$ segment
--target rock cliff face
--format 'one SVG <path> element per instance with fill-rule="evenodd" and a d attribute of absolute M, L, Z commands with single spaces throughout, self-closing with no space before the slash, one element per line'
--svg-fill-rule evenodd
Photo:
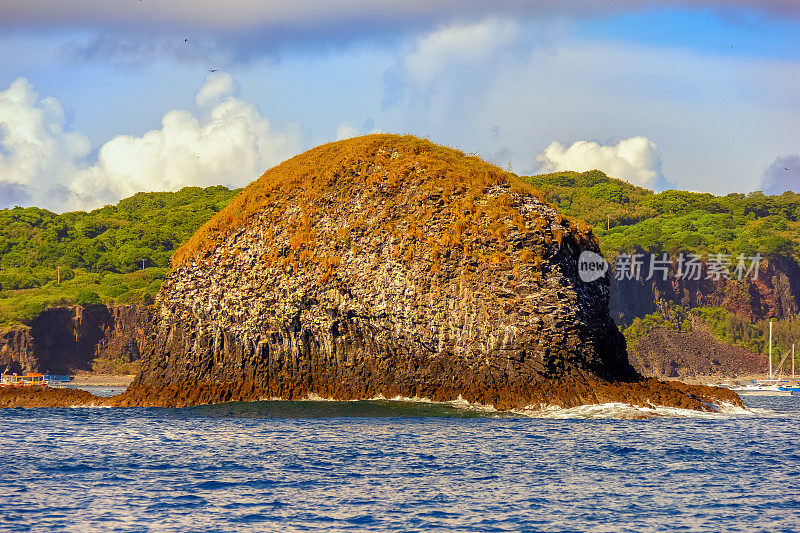
<path fill-rule="evenodd" d="M 124 357 L 134 360 L 140 357 L 140 348 L 146 338 L 153 314 L 153 308 L 138 306 L 110 306 L 99 305 L 84 307 L 80 306 L 60 307 L 45 310 L 27 326 L 16 326 L 0 332 L 0 371 L 21 373 L 38 371 L 58 373 L 90 369 L 92 360 L 99 357 L 115 358 Z"/>
<path fill-rule="evenodd" d="M 684 332 L 657 329 L 638 341 L 635 347 L 629 350 L 629 359 L 634 368 L 643 375 L 659 378 L 672 378 L 685 379 L 716 376 L 720 378 L 732 378 L 766 374 L 768 365 L 766 357 L 751 352 L 741 347 L 725 343 L 717 340 L 702 321 L 694 319 L 692 331 Z"/>
<path fill-rule="evenodd" d="M 174 267 L 157 298 L 157 315 L 145 349 L 142 371 L 130 389 L 115 402 L 120 405 L 177 405 L 267 397 L 298 398 L 314 395 L 339 399 L 405 396 L 444 401 L 459 398 L 504 409 L 539 404 L 578 405 L 616 397 L 701 407 L 700 399 L 713 400 L 716 392 L 707 389 L 693 394 L 662 384 L 632 384 L 622 393 L 613 383 L 638 381 L 638 375 L 628 363 L 624 340 L 608 314 L 609 277 L 586 283 L 578 279 L 577 260 L 581 250 L 597 250 L 596 240 L 583 223 L 566 220 L 512 175 L 472 157 L 411 137 L 373 135 L 321 146 L 268 171 L 207 224 L 173 259 Z"/>
<path fill-rule="evenodd" d="M 30 372 L 38 370 L 37 362 L 33 356 L 33 341 L 30 334 L 30 327 L 19 325 L 0 330 L 0 371 L 4 373 L 17 373 Z"/>
<path fill-rule="evenodd" d="M 753 280 L 746 278 L 742 281 L 721 279 L 717 281 L 704 279 L 696 281 L 679 279 L 671 277 L 664 281 L 656 277 L 652 280 L 612 279 L 610 307 L 611 315 L 619 326 L 628 326 L 635 318 L 659 311 L 670 303 L 689 308 L 708 306 L 718 306 L 752 321 L 774 318 L 778 319 L 795 316 L 800 310 L 800 266 L 794 258 L 785 257 L 762 261 L 757 279 Z"/>

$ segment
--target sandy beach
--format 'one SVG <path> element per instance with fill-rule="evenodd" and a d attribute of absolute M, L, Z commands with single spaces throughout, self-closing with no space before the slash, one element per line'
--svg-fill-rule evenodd
<path fill-rule="evenodd" d="M 79 386 L 114 387 L 128 387 L 135 377 L 135 375 L 94 374 L 90 373 L 78 373 L 70 383 L 72 387 Z"/>

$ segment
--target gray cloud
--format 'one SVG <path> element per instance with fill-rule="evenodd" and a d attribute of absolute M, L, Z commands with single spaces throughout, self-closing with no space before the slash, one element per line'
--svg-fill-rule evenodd
<path fill-rule="evenodd" d="M 26 185 L 5 180 L 0 182 L 0 209 L 12 207 L 20 205 L 27 205 L 31 198 L 31 195 L 29 189 Z"/>
<path fill-rule="evenodd" d="M 299 0 L 292 2 L 281 0 L 229 0 L 225 2 L 198 2 L 194 0 L 173 0 L 130 2 L 109 2 L 105 0 L 28 0 L 24 2 L 7 2 L 0 6 L 0 25 L 8 27 L 21 25 L 86 27 L 96 25 L 130 26 L 151 28 L 155 25 L 200 27 L 235 30 L 260 27 L 299 27 L 340 25 L 350 31 L 356 23 L 367 29 L 369 24 L 459 18 L 468 18 L 490 14 L 515 16 L 536 15 L 562 15 L 585 16 L 654 8 L 716 9 L 730 13 L 739 10 L 753 10 L 770 15 L 800 17 L 800 4 L 795 0 L 611 0 L 600 2 L 593 0 L 496 0 L 489 2 L 482 0 L 388 0 L 381 1 L 347 0 L 335 2 L 328 0 Z"/>
<path fill-rule="evenodd" d="M 409 31 L 428 31 L 443 23 L 461 22 L 468 23 L 489 16 L 514 18 L 561 16 L 582 18 L 658 8 L 679 8 L 695 10 L 714 10 L 727 20 L 743 20 L 758 16 L 800 19 L 800 2 L 794 0 L 612 0 L 601 2 L 594 0 L 493 0 L 385 0 L 381 1 L 345 0 L 334 2 L 327 0 L 229 0 L 225 2 L 198 2 L 194 0 L 180 0 L 109 2 L 105 0 L 29 0 L 0 4 L 0 28 L 28 31 L 50 31 L 57 28 L 88 30 L 90 36 L 86 41 L 71 44 L 66 51 L 77 58 L 135 64 L 156 57 L 170 56 L 180 60 L 230 64 L 272 54 L 279 55 L 285 48 L 298 46 L 335 47 L 371 39 L 385 41 Z"/>
<path fill-rule="evenodd" d="M 154 60 L 166 58 L 181 62 L 198 63 L 217 68 L 244 63 L 266 57 L 278 61 L 286 51 L 300 49 L 312 49 L 316 52 L 335 51 L 339 53 L 346 51 L 348 46 L 357 46 L 372 42 L 384 42 L 411 27 L 381 28 L 374 26 L 356 29 L 339 25 L 309 25 L 249 27 L 237 31 L 226 27 L 214 28 L 174 25 L 166 25 L 147 28 L 130 25 L 119 28 L 93 27 L 84 38 L 72 38 L 62 49 L 64 59 L 89 62 L 104 61 L 120 65 L 136 67 Z"/>
<path fill-rule="evenodd" d="M 800 192 L 800 155 L 787 155 L 776 159 L 767 169 L 764 174 L 762 181 L 762 190 L 767 194 L 781 194 L 786 191 Z"/>

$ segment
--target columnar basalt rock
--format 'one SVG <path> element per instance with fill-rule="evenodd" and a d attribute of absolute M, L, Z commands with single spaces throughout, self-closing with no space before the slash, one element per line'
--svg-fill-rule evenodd
<path fill-rule="evenodd" d="M 115 400 L 118 405 L 187 405 L 215 401 L 318 396 L 341 399 L 403 396 L 443 401 L 459 398 L 504 409 L 541 404 L 575 405 L 613 399 L 615 387 L 627 387 L 620 397 L 701 407 L 719 394 L 709 389 L 694 394 L 663 384 L 644 385 L 628 362 L 624 340 L 608 314 L 609 276 L 587 283 L 578 279 L 578 257 L 583 250 L 598 251 L 596 239 L 583 223 L 566 219 L 513 175 L 478 159 L 411 137 L 373 135 L 321 146 L 272 169 L 248 187 L 177 252 L 157 300 L 157 315 L 145 347 L 141 373 L 126 394 Z"/>

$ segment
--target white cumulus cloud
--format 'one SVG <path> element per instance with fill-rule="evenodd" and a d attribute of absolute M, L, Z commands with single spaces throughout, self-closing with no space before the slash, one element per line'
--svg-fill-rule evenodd
<path fill-rule="evenodd" d="M 617 144 L 603 145 L 594 141 L 579 141 L 567 146 L 559 142 L 552 142 L 537 158 L 543 172 L 555 172 L 569 170 L 581 172 L 597 169 L 611 176 L 625 180 L 635 185 L 652 189 L 663 189 L 666 183 L 661 172 L 661 157 L 657 144 L 645 137 L 637 136 L 621 140 Z"/>
<path fill-rule="evenodd" d="M 503 50 L 516 42 L 520 34 L 519 26 L 513 21 L 491 18 L 470 24 L 453 24 L 419 38 L 413 51 L 405 58 L 404 65 L 406 70 L 415 81 L 422 83 L 428 82 L 447 66 L 484 62 L 494 57 Z"/>
<path fill-rule="evenodd" d="M 30 83 L 23 78 L 18 78 L 6 91 L 0 92 L 0 183 L 1 187 L 0 208 L 7 207 L 27 198 L 39 196 L 54 196 L 52 189 L 68 180 L 78 172 L 90 150 L 89 140 L 80 133 L 67 131 L 64 110 L 55 98 L 40 98 Z"/>
<path fill-rule="evenodd" d="M 197 94 L 196 101 L 202 112 L 200 118 L 185 110 L 172 110 L 164 115 L 160 129 L 151 130 L 142 136 L 118 135 L 99 148 L 97 162 L 88 162 L 89 142 L 81 133 L 64 131 L 63 110 L 54 98 L 38 100 L 29 83 L 20 79 L 0 96 L 0 191 L 9 198 L 0 198 L 0 207 L 7 207 L 13 199 L 28 198 L 28 203 L 56 210 L 99 207 L 140 191 L 170 191 L 186 186 L 205 186 L 216 185 L 241 186 L 256 178 L 268 168 L 300 151 L 300 135 L 297 127 L 278 132 L 255 106 L 232 96 L 235 84 L 228 75 L 210 75 Z"/>
<path fill-rule="evenodd" d="M 195 97 L 195 102 L 198 107 L 206 107 L 219 102 L 224 97 L 234 95 L 235 89 L 235 84 L 233 79 L 228 73 L 212 73 L 207 78 L 205 83 L 200 89 Z"/>

